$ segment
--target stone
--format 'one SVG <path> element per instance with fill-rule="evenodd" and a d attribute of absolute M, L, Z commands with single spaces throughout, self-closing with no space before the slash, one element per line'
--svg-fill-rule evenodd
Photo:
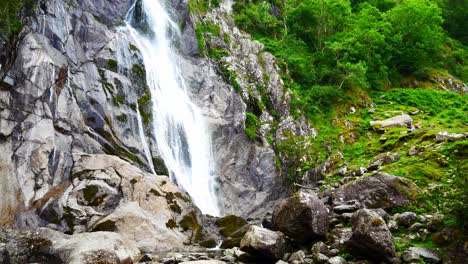
<path fill-rule="evenodd" d="M 321 253 L 319 253 L 313 256 L 314 262 L 314 263 L 323 264 L 328 262 L 329 258 L 325 255 Z"/>
<path fill-rule="evenodd" d="M 88 263 L 98 263 L 102 261 L 102 263 L 133 263 L 133 257 L 139 255 L 140 252 L 135 245 L 126 241 L 118 234 L 110 232 L 103 232 L 83 233 L 71 235 L 66 235 L 50 229 L 42 228 L 39 231 L 39 237 L 53 241 L 47 254 L 58 256 L 58 258 L 67 263 L 73 264 Z"/>
<path fill-rule="evenodd" d="M 393 208 L 412 204 L 415 200 L 419 190 L 415 184 L 409 180 L 386 173 L 376 173 L 369 177 L 365 177 L 350 184 L 345 185 L 338 188 L 333 196 L 333 204 L 341 204 L 351 200 L 358 200 L 362 207 L 371 208 L 376 208 L 391 209 Z"/>
<path fill-rule="evenodd" d="M 352 235 L 346 244 L 353 254 L 379 262 L 394 263 L 400 263 L 397 255 L 393 238 L 385 222 L 378 214 L 371 210 L 367 209 L 361 209 L 353 215 L 351 220 L 352 228 Z"/>
<path fill-rule="evenodd" d="M 282 260 L 278 260 L 275 264 L 287 264 L 289 263 Z"/>
<path fill-rule="evenodd" d="M 370 121 L 370 125 L 375 129 L 382 129 L 390 127 L 404 127 L 411 126 L 413 121 L 411 117 L 407 114 L 403 114 L 403 115 L 396 116 L 385 120 L 379 121 Z"/>
<path fill-rule="evenodd" d="M 398 224 L 403 225 L 401 226 L 409 227 L 411 224 L 417 220 L 417 216 L 415 213 L 411 212 L 405 212 L 398 215 L 397 220 Z"/>
<path fill-rule="evenodd" d="M 297 251 L 291 254 L 289 258 L 288 259 L 289 263 L 290 262 L 296 261 L 303 262 L 306 257 L 305 252 L 302 250 L 298 250 L 300 251 Z"/>
<path fill-rule="evenodd" d="M 409 226 L 408 230 L 413 231 L 418 231 L 422 229 L 423 228 L 423 224 L 419 223 L 415 223 L 413 224 L 410 226 Z"/>
<path fill-rule="evenodd" d="M 338 214 L 347 213 L 353 212 L 359 209 L 359 204 L 357 203 L 353 203 L 355 204 L 343 204 L 333 207 L 333 211 Z"/>
<path fill-rule="evenodd" d="M 442 258 L 439 252 L 435 249 L 430 248 L 414 247 L 410 247 L 409 250 L 409 254 L 415 255 L 414 254 L 419 256 L 425 260 L 430 262 L 433 263 L 440 263 L 442 260 Z"/>
<path fill-rule="evenodd" d="M 273 224 L 277 230 L 281 231 L 288 236 L 295 240 L 302 242 L 310 241 L 312 239 L 324 237 L 327 233 L 328 227 L 328 220 L 329 216 L 328 211 L 323 202 L 313 193 L 308 193 L 300 191 L 299 192 L 277 204 L 273 213 Z"/>
<path fill-rule="evenodd" d="M 403 262 L 407 263 L 418 262 L 420 260 L 420 256 L 414 252 L 410 251 L 406 251 L 402 253 L 401 257 L 403 261 Z"/>
<path fill-rule="evenodd" d="M 191 261 L 179 262 L 181 264 L 225 264 L 225 262 L 224 261 L 216 260 L 199 260 L 195 261 Z"/>
<path fill-rule="evenodd" d="M 343 258 L 339 256 L 334 256 L 336 257 L 333 257 L 328 260 L 328 264 L 347 264 L 347 261 Z"/>
<path fill-rule="evenodd" d="M 311 250 L 312 254 L 316 254 L 321 253 L 326 255 L 329 252 L 328 247 L 324 242 L 320 241 L 319 241 L 312 246 Z"/>
<path fill-rule="evenodd" d="M 437 134 L 436 135 L 436 141 L 455 141 L 463 139 L 466 137 L 464 134 L 458 133 L 459 134 L 455 133 L 449 134 L 450 133 L 443 131 L 445 132 L 440 132 Z"/>
<path fill-rule="evenodd" d="M 242 239 L 240 245 L 241 250 L 251 254 L 257 258 L 265 258 L 270 259 L 277 260 L 282 258 L 285 252 L 286 247 L 286 243 L 281 233 L 275 232 L 258 226 L 252 225 Z"/>

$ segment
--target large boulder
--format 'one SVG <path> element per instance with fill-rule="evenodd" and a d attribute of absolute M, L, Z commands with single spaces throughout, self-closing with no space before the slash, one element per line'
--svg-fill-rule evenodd
<path fill-rule="evenodd" d="M 325 237 L 328 230 L 328 222 L 329 214 L 328 210 L 322 201 L 313 193 L 308 193 L 300 191 L 292 196 L 280 202 L 275 208 L 273 214 L 273 223 L 274 227 L 295 240 L 302 242 L 306 242 L 311 240 Z"/>
<path fill-rule="evenodd" d="M 413 204 L 419 191 L 416 185 L 412 181 L 386 173 L 377 173 L 373 175 L 354 182 L 350 184 L 342 186 L 333 194 L 333 203 L 337 205 L 344 204 L 348 201 L 353 200 L 360 201 L 361 205 L 367 208 L 379 208 L 390 209 L 401 206 Z"/>
<path fill-rule="evenodd" d="M 134 257 L 141 253 L 134 244 L 122 238 L 119 234 L 110 232 L 103 232 L 83 233 L 72 235 L 66 235 L 57 231 L 45 228 L 40 228 L 37 235 L 52 242 L 48 248 L 43 252 L 49 255 L 55 256 L 64 263 L 74 264 L 113 263 L 129 264 L 133 262 Z"/>
<path fill-rule="evenodd" d="M 383 219 L 374 211 L 367 209 L 361 209 L 352 215 L 351 219 L 352 229 L 352 237 L 347 241 L 346 246 L 353 254 L 373 260 L 377 262 L 392 263 L 399 263 L 393 238 Z"/>
<path fill-rule="evenodd" d="M 402 127 L 411 126 L 413 121 L 411 117 L 407 114 L 403 114 L 403 115 L 396 116 L 385 120 L 374 121 L 370 121 L 370 125 L 374 128 L 381 129 L 379 128 L 398 127 Z"/>
<path fill-rule="evenodd" d="M 282 258 L 285 252 L 286 248 L 286 244 L 282 234 L 281 233 L 272 231 L 258 226 L 252 225 L 242 239 L 240 245 L 241 250 L 250 253 L 253 257 L 261 259 L 266 259 L 277 260 Z"/>

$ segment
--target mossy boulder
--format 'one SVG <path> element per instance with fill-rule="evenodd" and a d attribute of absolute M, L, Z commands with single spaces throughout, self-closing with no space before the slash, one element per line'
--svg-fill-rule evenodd
<path fill-rule="evenodd" d="M 223 217 L 216 220 L 215 223 L 220 229 L 220 233 L 225 237 L 228 237 L 235 232 L 247 224 L 248 224 L 246 220 L 240 217 L 233 215 L 230 215 Z"/>
<path fill-rule="evenodd" d="M 346 201 L 357 200 L 364 208 L 376 208 L 391 209 L 402 206 L 410 205 L 416 202 L 416 198 L 419 192 L 418 188 L 412 181 L 386 173 L 377 173 L 373 175 L 343 186 L 338 189 L 333 196 L 333 200 L 335 204 L 345 203 Z"/>

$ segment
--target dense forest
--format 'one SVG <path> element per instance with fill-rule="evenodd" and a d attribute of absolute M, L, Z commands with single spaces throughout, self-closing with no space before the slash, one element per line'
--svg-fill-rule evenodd
<path fill-rule="evenodd" d="M 395 0 L 373 1 L 322 0 L 284 1 L 236 1 L 234 8 L 236 25 L 250 33 L 265 45 L 281 62 L 288 71 L 284 79 L 290 81 L 289 85 L 297 93 L 296 104 L 311 117 L 329 110 L 330 105 L 345 99 L 346 92 L 353 89 L 380 90 L 392 87 L 403 87 L 414 86 L 414 80 L 420 81 L 417 86 L 429 85 L 423 83 L 439 76 L 452 76 L 458 81 L 467 83 L 468 77 L 467 61 L 468 27 L 468 2 L 456 0 L 439 1 L 419 0 L 411 0 L 403 1 Z"/>

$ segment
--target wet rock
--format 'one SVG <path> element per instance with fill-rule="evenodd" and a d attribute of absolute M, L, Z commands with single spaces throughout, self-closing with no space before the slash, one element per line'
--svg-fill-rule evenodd
<path fill-rule="evenodd" d="M 298 241 L 303 242 L 309 241 L 309 240 L 323 237 L 327 234 L 328 224 L 328 210 L 320 199 L 313 193 L 308 193 L 300 191 L 291 197 L 284 200 L 277 205 L 273 213 L 273 223 L 276 229 L 281 231 L 288 236 Z"/>
<path fill-rule="evenodd" d="M 333 199 L 334 204 L 341 204 L 351 200 L 357 200 L 363 206 L 367 208 L 378 208 L 389 209 L 405 205 L 412 204 L 418 192 L 417 186 L 409 180 L 386 173 L 377 173 L 375 174 L 339 188 L 334 194 Z"/>
<path fill-rule="evenodd" d="M 281 259 L 285 252 L 286 244 L 282 234 L 277 232 L 272 231 L 256 226 L 252 225 L 242 239 L 240 245 L 241 250 L 247 252 L 251 254 L 257 258 L 263 258 L 276 260 Z"/>
<path fill-rule="evenodd" d="M 289 258 L 288 259 L 289 263 L 290 262 L 296 261 L 303 262 L 306 257 L 305 252 L 301 250 L 297 251 L 291 254 Z"/>
<path fill-rule="evenodd" d="M 391 127 L 404 127 L 411 126 L 413 121 L 411 117 L 409 115 L 405 114 L 404 115 L 396 116 L 385 120 L 379 121 L 370 121 L 370 125 L 375 129 L 381 129 Z"/>
<path fill-rule="evenodd" d="M 418 262 L 420 260 L 420 256 L 414 252 L 410 251 L 406 251 L 402 253 L 401 257 L 403 261 L 403 262 L 407 263 Z"/>
<path fill-rule="evenodd" d="M 417 216 L 415 213 L 411 212 L 405 212 L 398 215 L 397 220 L 398 224 L 399 224 L 406 227 L 410 226 L 411 224 L 417 220 Z"/>
<path fill-rule="evenodd" d="M 354 254 L 378 261 L 382 261 L 388 263 L 399 263 L 399 260 L 397 256 L 393 238 L 384 221 L 378 214 L 368 209 L 361 209 L 353 215 L 351 220 L 352 226 L 352 235 L 348 242 L 346 243 L 349 248 Z"/>
<path fill-rule="evenodd" d="M 435 249 L 418 247 L 412 247 L 410 248 L 409 249 L 409 254 L 413 255 L 417 255 L 424 259 L 426 261 L 428 261 L 432 263 L 438 263 L 442 261 L 442 258 L 439 252 Z"/>
<path fill-rule="evenodd" d="M 328 260 L 328 264 L 347 264 L 347 261 L 343 258 L 339 256 L 334 256 L 336 257 L 333 257 Z"/>

